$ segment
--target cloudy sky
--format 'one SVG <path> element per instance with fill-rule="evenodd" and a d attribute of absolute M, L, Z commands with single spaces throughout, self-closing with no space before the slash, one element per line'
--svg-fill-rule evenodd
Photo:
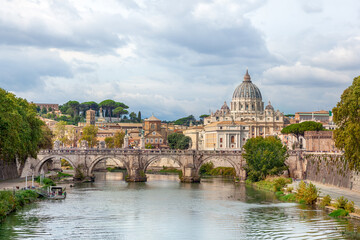
<path fill-rule="evenodd" d="M 352 79 L 360 74 L 360 0 L 196 0 L 106 0 L 52 0 L 0 0 L 0 87 L 33 102 L 62 104 L 70 100 L 84 101 L 112 99 L 123 102 L 130 106 L 130 111 L 142 111 L 143 118 L 153 114 L 161 119 L 172 120 L 192 114 L 197 116 L 220 108 L 224 101 L 230 102 L 233 91 L 242 81 L 247 67 L 254 83 L 260 88 L 265 104 L 270 100 L 275 108 L 285 113 L 293 113 L 298 111 L 329 110 L 336 105 L 343 90 L 352 83 Z"/>

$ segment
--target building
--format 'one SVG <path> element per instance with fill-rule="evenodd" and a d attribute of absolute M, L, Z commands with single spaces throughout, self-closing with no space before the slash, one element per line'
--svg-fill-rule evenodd
<path fill-rule="evenodd" d="M 328 124 L 332 122 L 332 116 L 331 111 L 321 110 L 320 111 L 306 112 L 296 112 L 294 118 L 296 123 L 299 123 L 305 121 L 313 121 L 320 122 L 326 124 Z"/>
<path fill-rule="evenodd" d="M 249 137 L 249 126 L 243 122 L 233 121 L 223 121 L 219 122 L 216 122 L 209 124 L 204 127 L 204 135 L 203 140 L 204 150 L 213 150 L 218 149 L 216 150 L 229 149 L 241 149 Z"/>
<path fill-rule="evenodd" d="M 167 147 L 166 144 L 167 134 L 166 136 L 166 131 L 162 131 L 162 127 L 161 120 L 152 115 L 152 116 L 144 120 L 144 128 L 143 126 L 145 140 L 145 144 L 151 144 L 153 147 L 158 148 L 162 148 Z"/>
<path fill-rule="evenodd" d="M 285 124 L 285 119 L 284 114 L 274 108 L 269 101 L 268 105 L 264 107 L 264 104 L 261 93 L 258 87 L 252 83 L 249 73 L 246 71 L 243 82 L 236 87 L 232 96 L 232 100 L 229 107 L 225 101 L 222 107 L 204 120 L 204 131 L 185 131 L 185 135 L 198 139 L 197 145 L 206 150 L 215 149 L 219 150 L 224 149 L 241 149 L 248 138 L 260 136 L 264 137 L 278 135 Z M 199 136 L 193 135 L 196 132 Z"/>
<path fill-rule="evenodd" d="M 46 108 L 47 111 L 51 111 L 50 110 L 54 111 L 58 111 L 59 109 L 59 105 L 57 104 L 41 103 L 34 103 L 35 105 L 41 109 Z"/>
<path fill-rule="evenodd" d="M 95 125 L 95 111 L 91 109 L 89 110 L 87 110 L 86 113 L 86 125 Z"/>
<path fill-rule="evenodd" d="M 333 137 L 333 131 L 305 131 L 304 135 L 305 141 L 305 147 L 306 151 L 317 152 L 334 152 L 339 150 L 335 147 L 335 143 Z"/>

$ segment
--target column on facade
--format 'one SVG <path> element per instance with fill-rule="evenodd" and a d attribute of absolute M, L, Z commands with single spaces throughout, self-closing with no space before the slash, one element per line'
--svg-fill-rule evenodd
<path fill-rule="evenodd" d="M 224 144 L 225 148 L 228 148 L 228 133 L 226 133 L 224 139 Z"/>

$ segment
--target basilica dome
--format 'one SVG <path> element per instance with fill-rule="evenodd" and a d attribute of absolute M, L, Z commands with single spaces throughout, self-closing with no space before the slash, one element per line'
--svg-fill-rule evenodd
<path fill-rule="evenodd" d="M 249 73 L 248 75 L 248 71 L 246 71 L 246 73 L 244 77 L 244 81 L 236 88 L 233 94 L 233 99 L 246 98 L 248 98 L 262 100 L 262 96 L 260 91 L 256 85 L 251 82 L 251 79 Z"/>

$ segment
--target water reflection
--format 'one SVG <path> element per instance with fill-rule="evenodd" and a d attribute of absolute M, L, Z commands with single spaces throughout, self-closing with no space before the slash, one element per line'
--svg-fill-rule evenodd
<path fill-rule="evenodd" d="M 69 190 L 68 196 L 65 201 L 44 201 L 31 205 L 11 216 L 0 226 L 0 239 L 140 239 L 346 239 L 344 233 L 349 230 L 357 229 L 358 225 L 351 222 L 334 220 L 321 211 L 309 208 L 301 209 L 298 204 L 278 202 L 272 193 L 259 191 L 241 184 L 235 184 L 227 180 L 216 178 L 206 178 L 199 184 L 192 184 L 180 183 L 177 175 L 154 175 L 148 174 L 148 183 L 126 183 L 122 172 L 115 173 L 99 173 L 94 183 L 80 184 Z"/>

